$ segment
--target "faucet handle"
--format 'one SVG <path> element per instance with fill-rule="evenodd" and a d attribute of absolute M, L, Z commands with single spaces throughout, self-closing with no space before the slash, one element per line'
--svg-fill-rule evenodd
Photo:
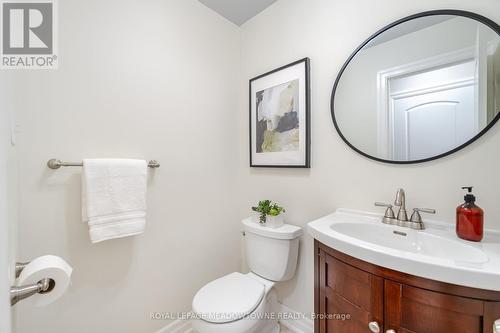
<path fill-rule="evenodd" d="M 422 223 L 422 219 L 420 213 L 421 212 L 426 213 L 433 214 L 437 213 L 435 209 L 421 208 L 414 208 L 410 220 L 412 222 L 418 223 Z"/>
<path fill-rule="evenodd" d="M 394 219 L 395 217 L 395 216 L 394 212 L 392 208 L 393 206 L 390 204 L 383 203 L 379 202 L 375 202 L 375 206 L 381 207 L 385 207 L 387 208 L 385 212 L 384 217 L 387 218 Z"/>

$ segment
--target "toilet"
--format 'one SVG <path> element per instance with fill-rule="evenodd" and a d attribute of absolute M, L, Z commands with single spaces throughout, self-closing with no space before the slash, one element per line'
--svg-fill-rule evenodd
<path fill-rule="evenodd" d="M 285 224 L 276 228 L 265 227 L 249 219 L 242 221 L 245 238 L 246 257 L 250 272 L 246 274 L 234 272 L 208 283 L 197 292 L 192 303 L 192 308 L 195 318 L 192 322 L 193 329 L 199 333 L 278 333 L 280 329 L 277 316 L 277 296 L 274 286 L 276 282 L 289 280 L 294 276 L 298 259 L 299 239 L 302 233 L 302 229 L 296 226 Z"/>

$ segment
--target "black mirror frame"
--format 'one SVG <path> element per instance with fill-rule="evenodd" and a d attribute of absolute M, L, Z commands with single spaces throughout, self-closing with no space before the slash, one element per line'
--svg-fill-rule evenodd
<path fill-rule="evenodd" d="M 417 13 L 398 20 L 384 27 L 372 35 L 359 46 L 354 51 L 343 65 L 335 81 L 332 92 L 330 106 L 332 119 L 336 130 L 344 142 L 352 149 L 358 153 L 370 159 L 380 162 L 392 164 L 417 164 L 435 160 L 452 154 L 466 147 L 476 141 L 495 125 L 500 118 L 500 109 L 492 121 L 474 137 L 463 144 L 445 153 L 428 158 L 418 160 L 406 161 L 398 161 L 382 159 L 368 154 L 360 150 L 350 143 L 342 133 L 337 122 L 334 109 L 335 95 L 337 88 L 343 73 L 351 61 L 361 49 L 373 39 L 384 32 L 400 24 L 417 18 L 438 15 L 448 15 L 461 16 L 475 20 L 484 24 L 496 32 L 500 37 L 500 25 L 489 19 L 481 15 L 467 11 L 448 9 L 443 10 L 435 10 Z"/>

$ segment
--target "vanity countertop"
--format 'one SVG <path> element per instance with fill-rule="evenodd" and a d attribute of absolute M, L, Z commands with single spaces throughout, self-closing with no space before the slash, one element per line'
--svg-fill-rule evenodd
<path fill-rule="evenodd" d="M 322 243 L 336 250 L 373 264 L 405 273 L 443 282 L 475 288 L 500 291 L 500 232 L 492 231 L 486 231 L 482 242 L 476 243 L 459 239 L 455 233 L 454 224 L 431 221 L 424 221 L 426 229 L 421 231 L 381 223 L 382 215 L 339 208 L 336 212 L 308 223 L 307 230 L 313 237 Z"/>

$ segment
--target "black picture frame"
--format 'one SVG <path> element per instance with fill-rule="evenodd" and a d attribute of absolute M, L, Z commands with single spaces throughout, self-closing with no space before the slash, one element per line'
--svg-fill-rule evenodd
<path fill-rule="evenodd" d="M 306 57 L 275 69 L 260 75 L 249 80 L 249 166 L 259 168 L 311 168 L 311 151 L 310 147 L 311 143 L 311 114 L 310 79 L 310 58 Z M 252 94 L 252 84 L 258 80 L 281 71 L 288 68 L 298 65 L 304 63 L 305 69 L 305 78 L 304 82 L 305 96 L 305 136 L 304 163 L 300 164 L 256 164 L 252 157 L 253 153 L 252 151 L 253 133 L 254 129 L 252 125 L 252 104 L 254 97 Z"/>
<path fill-rule="evenodd" d="M 334 110 L 335 94 L 342 75 L 351 61 L 361 49 L 377 36 L 390 29 L 402 23 L 415 19 L 428 16 L 443 15 L 454 15 L 469 18 L 475 20 L 484 24 L 500 35 L 500 25 L 482 15 L 467 11 L 451 9 L 443 9 L 441 10 L 434 10 L 422 12 L 405 17 L 389 24 L 372 35 L 357 47 L 342 66 L 336 79 L 332 91 L 330 105 L 332 120 L 337 132 L 344 142 L 352 149 L 359 154 L 369 159 L 384 163 L 393 164 L 418 164 L 436 160 L 450 155 L 463 149 L 479 139 L 495 125 L 500 118 L 500 111 L 495 117 L 487 126 L 471 139 L 459 146 L 442 154 L 423 159 L 407 161 L 399 160 L 389 160 L 376 157 L 362 151 L 354 146 L 342 133 L 336 119 Z"/>

